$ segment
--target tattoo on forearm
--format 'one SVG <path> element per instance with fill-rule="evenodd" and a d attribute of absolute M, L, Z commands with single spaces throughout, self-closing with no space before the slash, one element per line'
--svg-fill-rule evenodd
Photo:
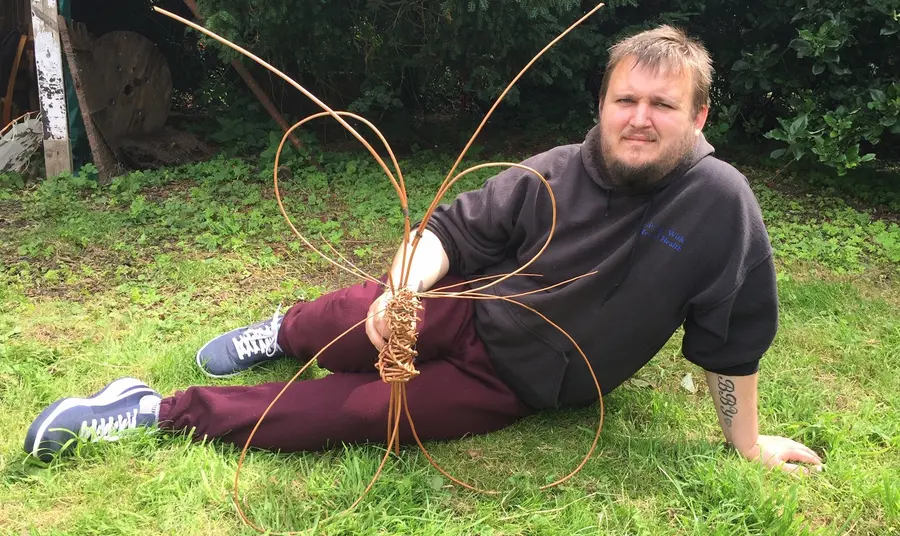
<path fill-rule="evenodd" d="M 717 376 L 718 391 L 720 404 L 720 410 L 723 417 L 723 421 L 728 427 L 732 427 L 732 418 L 738 413 L 737 404 L 737 400 L 734 394 L 735 386 L 731 379 L 721 376 Z"/>

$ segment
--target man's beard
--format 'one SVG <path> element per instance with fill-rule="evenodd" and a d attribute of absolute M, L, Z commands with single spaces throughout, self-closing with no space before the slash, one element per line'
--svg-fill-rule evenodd
<path fill-rule="evenodd" d="M 651 190 L 653 186 L 674 169 L 689 160 L 696 138 L 686 133 L 672 149 L 657 159 L 634 166 L 626 163 L 612 156 L 612 145 L 608 139 L 601 135 L 600 163 L 606 178 L 613 190 L 625 193 L 642 193 Z"/>

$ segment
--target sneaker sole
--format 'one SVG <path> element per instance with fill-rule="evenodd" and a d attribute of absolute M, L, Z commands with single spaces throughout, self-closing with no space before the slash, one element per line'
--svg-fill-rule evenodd
<path fill-rule="evenodd" d="M 65 411 L 77 406 L 86 406 L 91 407 L 110 404 L 134 394 L 144 392 L 158 396 L 158 393 L 140 381 L 133 378 L 122 378 L 111 383 L 99 392 L 87 398 L 65 398 L 57 401 L 47 408 L 38 417 L 32 427 L 40 421 L 34 438 L 26 438 L 26 442 L 31 441 L 31 448 L 24 449 L 30 454 L 41 460 L 39 453 L 42 440 L 53 421 Z"/>

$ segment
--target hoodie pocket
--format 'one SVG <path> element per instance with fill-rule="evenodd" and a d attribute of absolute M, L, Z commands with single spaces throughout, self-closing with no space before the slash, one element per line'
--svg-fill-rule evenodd
<path fill-rule="evenodd" d="M 484 337 L 498 375 L 527 404 L 535 409 L 558 408 L 560 391 L 569 360 L 564 349 L 533 329 L 522 319 L 522 315 L 535 315 L 526 309 L 503 301 L 503 313 L 497 314 L 495 320 L 496 327 L 500 336 L 494 337 Z"/>

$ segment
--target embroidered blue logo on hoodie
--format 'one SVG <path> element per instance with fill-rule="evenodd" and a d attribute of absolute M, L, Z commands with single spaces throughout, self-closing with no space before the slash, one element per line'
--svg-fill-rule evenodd
<path fill-rule="evenodd" d="M 645 225 L 641 231 L 641 236 L 649 236 L 676 251 L 681 251 L 685 242 L 685 236 L 672 229 L 660 227 L 651 222 Z"/>

